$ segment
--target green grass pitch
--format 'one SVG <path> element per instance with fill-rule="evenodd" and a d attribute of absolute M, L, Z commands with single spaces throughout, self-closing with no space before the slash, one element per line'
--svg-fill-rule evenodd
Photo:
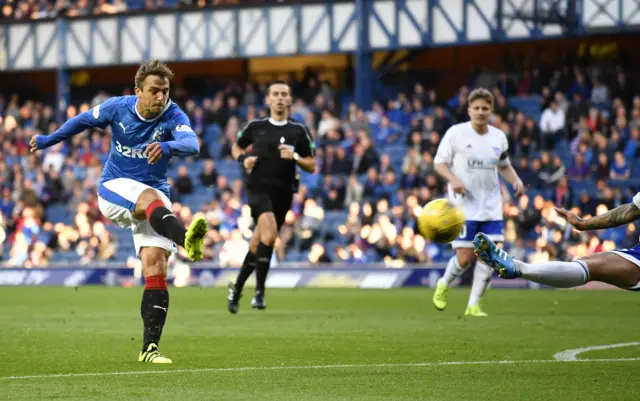
<path fill-rule="evenodd" d="M 171 365 L 147 365 L 136 362 L 141 343 L 140 288 L 83 287 L 79 288 L 0 287 L 0 400 L 182 400 L 312 400 L 492 400 L 640 400 L 640 345 L 579 353 L 580 362 L 553 362 L 554 353 L 577 348 L 640 341 L 640 299 L 637 294 L 619 291 L 489 290 L 483 304 L 490 318 L 463 318 L 469 289 L 452 290 L 448 310 L 438 313 L 431 304 L 432 289 L 367 290 L 331 289 L 269 290 L 267 311 L 251 311 L 249 291 L 243 299 L 239 315 L 230 315 L 226 310 L 226 290 L 196 288 L 172 289 L 169 316 L 160 349 L 175 362 Z"/>

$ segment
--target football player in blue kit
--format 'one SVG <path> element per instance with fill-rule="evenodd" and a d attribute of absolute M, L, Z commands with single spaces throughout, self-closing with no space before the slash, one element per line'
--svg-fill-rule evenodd
<path fill-rule="evenodd" d="M 170 158 L 176 156 L 194 156 L 199 154 L 199 144 L 196 134 L 192 131 L 188 117 L 169 97 L 170 81 L 174 73 L 165 65 L 156 60 L 143 62 L 135 75 L 135 96 L 114 97 L 95 107 L 70 119 L 51 135 L 36 135 L 30 140 L 31 153 L 47 148 L 91 128 L 111 127 L 111 148 L 98 185 L 99 207 L 102 214 L 114 223 L 124 228 L 131 228 L 136 252 L 142 263 L 145 282 L 141 308 L 141 314 L 144 326 L 143 345 L 138 360 L 145 363 L 172 363 L 170 359 L 160 353 L 158 347 L 168 310 L 169 298 L 166 280 L 168 257 L 177 250 L 177 245 L 182 246 L 192 261 L 199 261 L 203 255 L 203 241 L 208 228 L 205 219 L 195 219 L 187 230 L 171 211 L 170 193 L 166 175 Z"/>
<path fill-rule="evenodd" d="M 640 244 L 630 249 L 620 249 L 597 253 L 568 262 L 558 261 L 530 264 L 512 258 L 509 254 L 499 247 L 484 233 L 478 233 L 474 239 L 474 250 L 478 257 L 495 270 L 502 278 L 511 279 L 521 277 L 531 281 L 553 287 L 568 288 L 579 286 L 591 281 L 597 281 L 607 283 L 623 289 L 634 291 L 640 291 Z M 630 223 L 640 219 L 640 192 L 634 196 L 632 202 L 622 205 L 603 214 L 585 220 L 570 211 L 563 209 L 556 209 L 557 213 L 576 229 L 580 231 L 591 230 L 599 230 L 616 227 Z"/>

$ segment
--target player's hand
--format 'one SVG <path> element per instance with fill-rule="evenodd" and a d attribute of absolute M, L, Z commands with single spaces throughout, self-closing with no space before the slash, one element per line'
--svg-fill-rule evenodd
<path fill-rule="evenodd" d="M 154 142 L 152 143 L 147 145 L 144 152 L 143 153 L 148 159 L 148 164 L 154 164 L 160 160 L 161 159 L 163 155 L 162 148 L 161 148 L 159 143 L 158 142 Z"/>
<path fill-rule="evenodd" d="M 452 188 L 454 192 L 460 194 L 464 194 L 466 190 L 464 183 L 458 179 L 450 181 Z"/>
<path fill-rule="evenodd" d="M 554 208 L 557 213 L 569 223 L 573 227 L 578 230 L 582 230 L 584 227 L 584 220 L 571 211 L 566 210 L 562 208 Z"/>
<path fill-rule="evenodd" d="M 294 147 L 290 145 L 282 144 L 280 145 L 279 146 L 280 156 L 282 159 L 291 160 L 293 159 Z"/>
<path fill-rule="evenodd" d="M 249 156 L 244 159 L 243 164 L 244 168 L 249 172 L 254 168 L 257 161 L 257 156 Z"/>
<path fill-rule="evenodd" d="M 37 147 L 36 138 L 40 136 L 39 135 L 35 135 L 32 137 L 31 138 L 29 143 L 30 147 L 30 153 L 33 153 L 39 150 Z"/>
<path fill-rule="evenodd" d="M 515 196 L 521 196 L 524 192 L 525 188 L 523 183 L 521 180 L 517 180 L 514 184 L 513 182 L 513 188 L 515 192 Z"/>

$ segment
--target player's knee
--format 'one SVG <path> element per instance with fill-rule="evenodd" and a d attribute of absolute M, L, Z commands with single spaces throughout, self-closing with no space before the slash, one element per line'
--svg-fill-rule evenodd
<path fill-rule="evenodd" d="M 145 219 L 148 206 L 155 201 L 161 200 L 156 190 L 149 188 L 143 191 L 138 198 L 133 215 L 136 219 Z"/>
<path fill-rule="evenodd" d="M 475 254 L 474 254 L 472 249 L 468 249 L 464 248 L 466 249 L 458 249 L 456 253 L 457 259 L 459 264 L 461 268 L 465 268 L 465 269 L 472 265 L 475 259 Z"/>
<path fill-rule="evenodd" d="M 261 236 L 260 241 L 261 242 L 266 245 L 272 247 L 274 246 L 277 238 L 277 230 L 275 228 L 267 230 L 261 232 Z"/>
<path fill-rule="evenodd" d="M 260 234 L 260 242 L 268 246 L 272 247 L 275 243 L 278 234 L 277 225 L 274 214 L 272 213 L 263 213 L 259 218 L 259 222 L 258 222 Z"/>
<path fill-rule="evenodd" d="M 250 250 L 254 255 L 257 251 L 257 249 L 261 239 L 260 234 L 259 232 L 256 232 L 251 239 L 250 244 Z"/>
<path fill-rule="evenodd" d="M 160 276 L 166 276 L 167 272 L 168 256 L 168 252 L 163 249 L 155 247 L 149 247 L 147 248 L 143 248 L 140 252 L 141 262 L 142 260 L 143 273 L 145 277 L 162 275 Z"/>

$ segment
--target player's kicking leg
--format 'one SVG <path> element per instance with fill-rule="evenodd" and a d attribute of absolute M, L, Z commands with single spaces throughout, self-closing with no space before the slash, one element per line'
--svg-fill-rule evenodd
<path fill-rule="evenodd" d="M 483 233 L 478 233 L 474 240 L 474 247 L 476 254 L 498 273 L 502 278 L 511 279 L 521 277 L 534 282 L 558 288 L 569 288 L 583 285 L 590 281 L 598 281 L 610 284 L 627 290 L 640 290 L 640 246 L 633 249 L 599 253 L 570 262 L 555 261 L 535 264 L 530 264 L 514 259 L 505 251 L 500 248 Z"/>
<path fill-rule="evenodd" d="M 164 202 L 153 189 L 146 189 L 140 196 L 136 205 L 134 217 L 140 217 L 145 216 L 147 220 L 156 232 L 166 238 L 171 240 L 178 245 L 183 247 L 187 252 L 188 256 L 191 261 L 199 261 L 203 256 L 203 244 L 204 238 L 208 230 L 207 221 L 203 218 L 197 218 L 193 220 L 188 229 L 185 229 L 178 219 L 167 207 Z"/>

